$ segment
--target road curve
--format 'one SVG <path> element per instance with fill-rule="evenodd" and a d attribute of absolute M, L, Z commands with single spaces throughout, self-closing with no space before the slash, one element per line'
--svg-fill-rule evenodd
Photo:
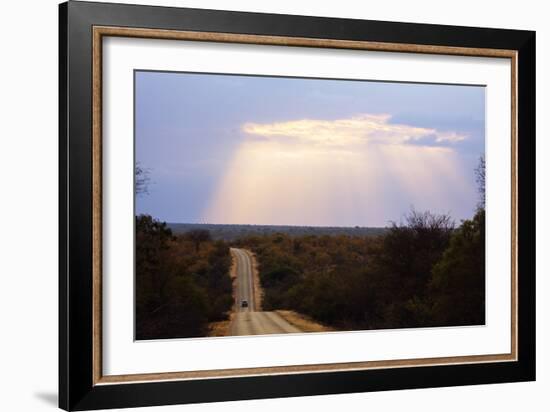
<path fill-rule="evenodd" d="M 230 329 L 230 336 L 232 336 L 296 333 L 301 333 L 302 331 L 291 324 L 275 312 L 270 312 L 256 311 L 256 300 L 254 295 L 254 291 L 252 257 L 245 249 L 231 248 L 231 252 L 234 258 L 236 266 L 235 299 L 235 312 Z M 248 307 L 242 307 L 242 300 L 248 301 Z"/>

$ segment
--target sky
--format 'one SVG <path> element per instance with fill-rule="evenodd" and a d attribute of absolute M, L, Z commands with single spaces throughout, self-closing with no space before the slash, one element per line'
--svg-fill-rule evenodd
<path fill-rule="evenodd" d="M 135 71 L 135 141 L 136 163 L 149 174 L 148 193 L 136 196 L 136 214 L 144 213 L 170 223 L 195 223 L 336 226 L 385 226 L 394 221 L 399 222 L 412 209 L 450 214 L 457 223 L 473 216 L 478 199 L 474 170 L 485 150 L 485 87 L 479 86 L 445 85 L 366 81 Z"/>

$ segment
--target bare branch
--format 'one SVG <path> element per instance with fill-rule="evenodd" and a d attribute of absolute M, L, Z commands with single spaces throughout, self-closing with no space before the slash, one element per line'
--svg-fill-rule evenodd
<path fill-rule="evenodd" d="M 478 185 L 479 200 L 478 207 L 480 209 L 485 209 L 485 197 L 486 167 L 485 156 L 481 155 L 479 159 L 479 163 L 475 170 L 476 182 Z"/>
<path fill-rule="evenodd" d="M 135 169 L 135 192 L 137 196 L 145 194 L 149 194 L 148 187 L 150 182 L 149 171 L 150 170 L 142 168 L 137 162 Z"/>

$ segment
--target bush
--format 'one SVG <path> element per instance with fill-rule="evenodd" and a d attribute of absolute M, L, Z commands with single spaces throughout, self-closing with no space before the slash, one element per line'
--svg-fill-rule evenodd
<path fill-rule="evenodd" d="M 433 297 L 433 312 L 435 320 L 438 324 L 467 325 L 477 325 L 485 323 L 485 211 L 481 208 L 476 214 L 473 219 L 464 221 L 460 228 L 453 234 L 449 247 L 445 252 L 442 258 L 433 269 L 430 290 Z"/>
<path fill-rule="evenodd" d="M 240 240 L 239 245 L 253 250 L 259 260 L 260 278 L 264 293 L 264 310 L 286 309 L 295 310 L 338 329 L 372 329 L 473 324 L 484 318 L 484 237 L 482 211 L 471 221 L 465 221 L 457 230 L 448 215 L 440 215 L 412 210 L 400 224 L 393 223 L 386 233 L 378 237 L 326 236 L 310 236 L 293 237 L 277 234 Z"/>
<path fill-rule="evenodd" d="M 213 242 L 208 234 L 201 233 L 197 235 L 174 237 L 165 224 L 157 221 L 149 216 L 141 215 L 136 218 L 136 339 L 153 339 L 203 336 L 207 335 L 209 322 L 226 319 L 233 303 L 232 292 L 232 283 L 229 273 L 231 260 L 228 246 L 223 242 Z"/>

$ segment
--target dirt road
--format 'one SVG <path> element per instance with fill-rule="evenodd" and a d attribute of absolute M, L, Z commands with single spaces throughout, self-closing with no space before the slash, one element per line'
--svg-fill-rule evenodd
<path fill-rule="evenodd" d="M 234 336 L 247 335 L 281 334 L 288 333 L 301 333 L 302 331 L 288 322 L 278 314 L 273 312 L 256 311 L 256 297 L 254 291 L 253 266 L 252 256 L 243 249 L 232 248 L 231 251 L 236 262 L 235 307 L 236 312 L 230 328 L 230 335 Z M 243 305 L 243 300 L 247 303 Z"/>

